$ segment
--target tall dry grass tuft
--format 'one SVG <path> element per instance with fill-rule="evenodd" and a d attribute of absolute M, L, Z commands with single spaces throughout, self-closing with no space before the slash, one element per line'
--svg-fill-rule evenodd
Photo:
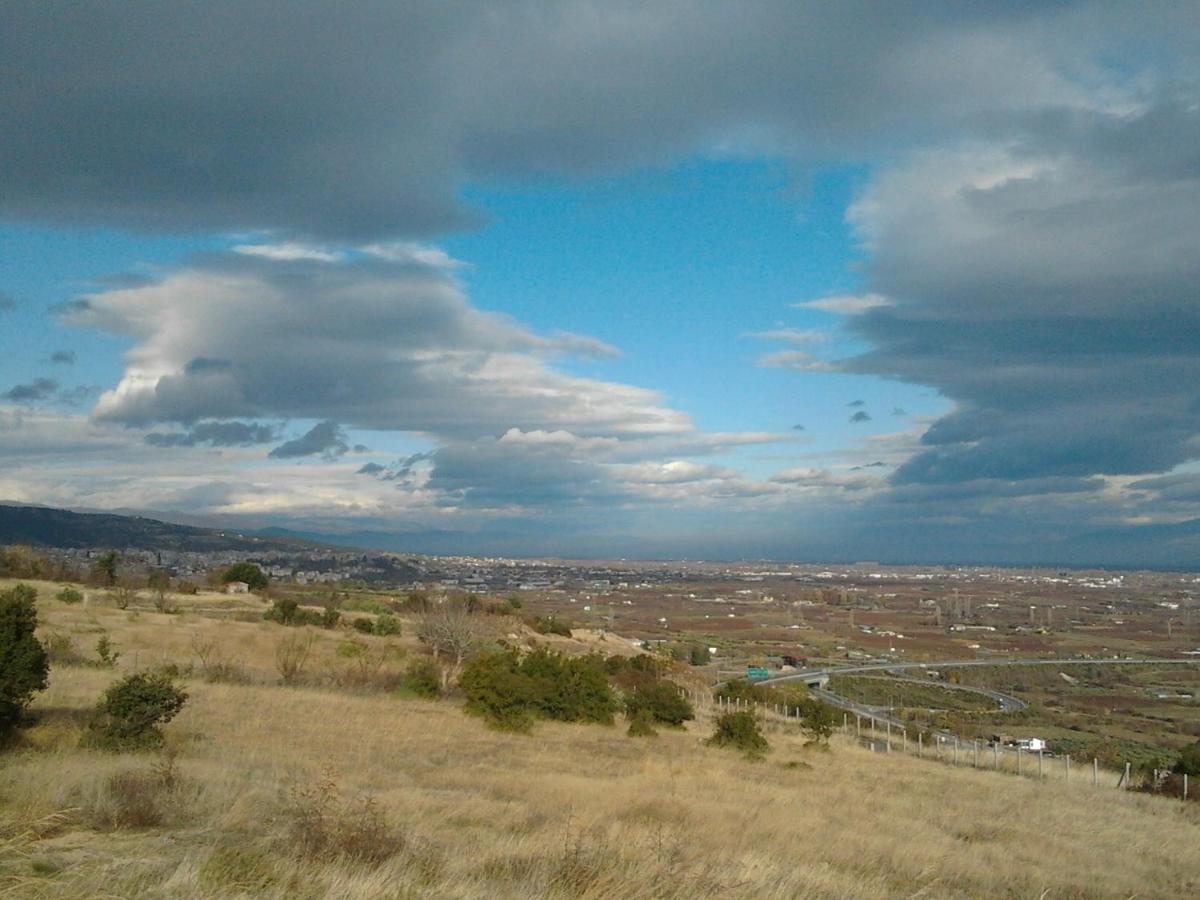
<path fill-rule="evenodd" d="M 393 826 L 375 798 L 367 795 L 344 799 L 332 767 L 326 766 L 318 778 L 309 783 L 293 786 L 289 792 L 289 800 L 284 811 L 288 827 L 285 849 L 304 859 L 344 859 L 371 865 L 377 865 L 405 850 L 407 843 L 404 833 Z"/>

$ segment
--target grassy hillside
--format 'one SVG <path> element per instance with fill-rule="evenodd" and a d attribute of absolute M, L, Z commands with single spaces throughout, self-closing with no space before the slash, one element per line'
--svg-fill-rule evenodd
<path fill-rule="evenodd" d="M 40 585 L 42 632 L 66 638 L 87 658 L 102 632 L 123 653 L 116 669 L 60 664 L 33 707 L 39 719 L 0 766 L 0 897 L 530 897 L 1131 897 L 1182 897 L 1200 893 L 1200 806 L 1080 784 L 1046 784 L 904 757 L 872 754 L 837 739 L 829 751 L 805 749 L 802 736 L 780 725 L 769 735 L 776 749 L 759 763 L 702 744 L 712 727 L 704 714 L 687 729 L 644 740 L 626 737 L 625 728 L 539 723 L 530 738 L 496 733 L 449 701 L 421 701 L 378 688 L 417 648 L 408 628 L 399 639 L 316 631 L 305 687 L 279 686 L 274 657 L 279 641 L 304 632 L 258 621 L 263 605 L 254 597 L 180 596 L 181 615 L 56 602 L 52 585 Z M 89 711 L 104 688 L 122 673 L 165 663 L 192 668 L 187 707 L 167 728 L 169 754 L 116 755 L 77 748 Z M 373 677 L 354 687 L 358 658 L 338 649 L 355 640 L 381 660 Z M 198 663 L 203 654 L 211 671 L 219 655 L 226 681 L 207 682 Z"/>

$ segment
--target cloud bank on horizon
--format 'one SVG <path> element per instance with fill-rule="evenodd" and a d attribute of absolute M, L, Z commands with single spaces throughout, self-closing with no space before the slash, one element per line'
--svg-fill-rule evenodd
<path fill-rule="evenodd" d="M 439 549 L 548 553 L 1200 563 L 1200 335 L 1200 2 L 931 3 L 576 3 L 213 3 L 135 10 L 123 3 L 10 3 L 0 10 L 0 51 L 14 76 L 0 93 L 0 219 L 15 227 L 228 236 L 224 245 L 95 283 L 53 313 L 59 325 L 107 340 L 111 360 L 91 384 L 63 385 L 84 368 L 76 350 L 42 349 L 58 370 L 16 372 L 0 394 L 0 495 L 36 502 L 199 512 L 329 531 L 395 531 L 398 545 L 436 532 Z M 838 446 L 812 444 L 819 424 L 802 405 L 780 410 L 775 427 L 706 427 L 716 414 L 683 408 L 650 380 L 607 377 L 622 348 L 545 322 L 539 328 L 471 301 L 469 266 L 437 245 L 457 233 L 502 228 L 468 199 L 472 186 L 580 184 L 697 160 L 785 160 L 801 182 L 835 166 L 858 173 L 842 215 L 856 246 L 842 262 L 847 277 L 739 329 L 756 358 L 707 361 L 793 381 L 802 402 L 837 378 L 873 377 L 937 393 L 943 412 L 922 418 L 875 397 L 836 404 Z M 0 283 L 0 326 L 21 337 L 22 285 Z M 636 312 L 613 297 L 614 318 Z"/>

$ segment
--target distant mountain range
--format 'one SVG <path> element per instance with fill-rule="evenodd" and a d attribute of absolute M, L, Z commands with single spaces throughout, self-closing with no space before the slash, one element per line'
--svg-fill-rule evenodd
<path fill-rule="evenodd" d="M 249 532 L 174 524 L 139 516 L 76 512 L 46 507 L 0 504 L 0 545 L 22 544 L 37 547 L 165 550 L 203 552 L 240 551 L 249 552 L 264 551 L 295 552 L 318 549 L 332 550 L 341 548 L 292 536 L 256 534 Z"/>

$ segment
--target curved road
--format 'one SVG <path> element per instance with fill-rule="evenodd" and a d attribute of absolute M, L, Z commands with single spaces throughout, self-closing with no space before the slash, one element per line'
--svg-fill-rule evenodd
<path fill-rule="evenodd" d="M 866 676 L 872 680 L 888 683 L 902 683 L 933 686 L 939 689 L 979 695 L 997 702 L 1000 712 L 1019 712 L 1027 708 L 1029 704 L 1017 697 L 989 688 L 943 682 L 897 675 L 893 678 L 883 678 L 872 676 Z M 827 694 L 833 692 L 826 689 Z"/>
<path fill-rule="evenodd" d="M 1200 664 L 1200 658 L 1100 659 L 1062 659 L 1029 658 L 1025 659 L 981 659 L 902 663 L 875 663 L 853 666 L 809 669 L 769 678 L 755 683 L 766 685 L 777 684 L 800 680 L 809 685 L 811 693 L 819 699 L 835 707 L 903 728 L 911 724 L 887 714 L 882 708 L 854 702 L 810 682 L 820 681 L 822 685 L 831 676 L 835 675 L 882 671 L 886 672 L 967 667 L 1045 665 L 1145 665 Z M 1023 701 L 996 691 L 980 688 L 973 690 L 992 697 L 1000 702 L 1004 711 L 1019 711 L 1028 705 Z M 921 683 L 932 683 L 913 679 Z"/>

